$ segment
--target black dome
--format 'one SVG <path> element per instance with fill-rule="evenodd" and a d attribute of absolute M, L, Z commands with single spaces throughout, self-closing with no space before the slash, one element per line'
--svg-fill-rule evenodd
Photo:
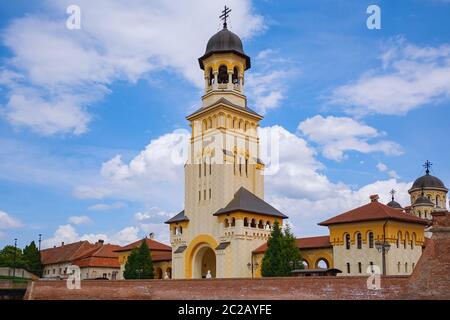
<path fill-rule="evenodd" d="M 394 200 L 390 201 L 388 204 L 387 202 L 387 206 L 388 206 L 392 208 L 399 209 L 403 209 L 401 205 L 397 202 Z"/>
<path fill-rule="evenodd" d="M 234 33 L 230 31 L 226 28 L 224 28 L 218 32 L 210 38 L 207 44 L 205 53 L 199 60 L 201 69 L 204 69 L 203 60 L 209 56 L 214 53 L 225 53 L 232 52 L 241 56 L 246 59 L 246 69 L 250 69 L 250 59 L 244 52 L 243 45 L 241 39 Z"/>
<path fill-rule="evenodd" d="M 433 201 L 432 203 L 430 199 L 429 199 L 423 195 L 419 197 L 418 197 L 414 203 L 413 205 L 423 205 L 434 206 Z"/>
<path fill-rule="evenodd" d="M 432 188 L 436 188 L 447 189 L 442 181 L 438 178 L 429 174 L 425 174 L 425 175 L 415 180 L 411 189 Z"/>

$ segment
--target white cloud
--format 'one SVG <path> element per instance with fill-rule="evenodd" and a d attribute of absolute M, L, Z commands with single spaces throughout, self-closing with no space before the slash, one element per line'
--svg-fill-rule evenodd
<path fill-rule="evenodd" d="M 219 24 L 217 17 L 223 4 L 215 1 L 197 0 L 183 3 L 175 2 L 132 0 L 125 2 L 118 0 L 77 1 L 82 13 L 82 29 L 74 31 L 65 28 L 66 7 L 73 2 L 69 0 L 47 0 L 41 14 L 34 13 L 14 20 L 3 32 L 3 44 L 10 49 L 13 55 L 0 74 L 0 83 L 8 88 L 8 100 L 2 114 L 14 126 L 26 127 L 45 135 L 61 133 L 81 134 L 87 131 L 92 117 L 88 108 L 102 99 L 114 81 L 121 80 L 132 82 L 148 78 L 150 74 L 164 70 L 174 72 L 200 88 L 203 84 L 202 75 L 194 61 L 203 54 L 207 40 L 218 30 Z M 248 38 L 264 29 L 262 17 L 254 14 L 250 0 L 230 0 L 228 5 L 234 8 L 230 27 L 243 38 Z"/>
<path fill-rule="evenodd" d="M 138 227 L 130 226 L 123 229 L 117 232 L 108 233 L 88 234 L 84 234 L 80 235 L 72 225 L 68 224 L 59 226 L 52 237 L 48 239 L 44 239 L 42 243 L 43 248 L 47 248 L 55 246 L 60 246 L 63 241 L 66 244 L 85 240 L 94 243 L 101 239 L 108 243 L 121 245 L 125 245 L 135 241 L 139 239 L 138 233 L 140 231 Z"/>
<path fill-rule="evenodd" d="M 184 130 L 177 130 L 152 140 L 148 146 L 141 152 L 127 163 L 124 162 L 121 155 L 117 155 L 102 165 L 99 176 L 94 178 L 92 183 L 80 186 L 76 188 L 75 193 L 78 197 L 83 198 L 98 199 L 111 198 L 142 201 L 152 207 L 155 206 L 167 208 L 174 210 L 181 209 L 184 184 L 183 179 L 183 169 L 184 161 L 175 159 L 173 152 L 181 146 L 186 147 L 190 136 L 188 132 Z M 179 203 L 173 200 L 179 199 Z"/>
<path fill-rule="evenodd" d="M 4 229 L 2 230 L 8 229 L 17 228 L 22 226 L 22 223 L 17 219 L 11 216 L 7 213 L 2 211 L 0 211 L 0 229 Z"/>
<path fill-rule="evenodd" d="M 246 77 L 246 83 L 245 85 L 251 104 L 256 111 L 263 115 L 267 113 L 268 110 L 280 107 L 282 101 L 287 98 L 286 93 L 289 82 L 293 76 L 299 73 L 296 67 L 292 66 L 291 61 L 285 59 L 279 58 L 279 53 L 272 49 L 268 49 L 262 51 L 257 54 L 254 64 L 258 71 L 254 72 L 249 72 Z M 282 69 L 278 66 L 290 64 L 288 69 Z"/>
<path fill-rule="evenodd" d="M 68 222 L 75 225 L 90 224 L 93 222 L 90 217 L 86 216 L 71 216 L 70 218 L 69 216 Z"/>
<path fill-rule="evenodd" d="M 403 115 L 414 109 L 430 104 L 438 103 L 443 100 L 448 100 L 450 96 L 450 44 L 433 47 L 419 47 L 409 43 L 404 38 L 395 38 L 390 48 L 381 55 L 382 66 L 376 70 L 370 70 L 353 83 L 341 86 L 335 89 L 330 99 L 330 103 L 343 106 L 346 112 L 359 116 L 370 114 Z"/>
<path fill-rule="evenodd" d="M 174 216 L 176 214 L 173 212 L 167 212 L 158 208 L 155 207 L 145 212 L 138 212 L 134 215 L 134 219 L 140 222 L 145 221 L 152 220 L 159 220 L 159 221 L 168 219 Z"/>
<path fill-rule="evenodd" d="M 388 166 L 383 163 L 379 162 L 376 166 L 379 171 L 382 172 L 386 172 L 390 177 L 395 179 L 399 179 L 399 177 L 396 171 L 394 170 L 388 170 Z"/>
<path fill-rule="evenodd" d="M 363 153 L 382 152 L 388 155 L 397 155 L 401 153 L 401 147 L 396 143 L 391 141 L 381 140 L 373 143 L 368 140 L 381 137 L 385 135 L 374 128 L 347 117 L 339 117 L 329 116 L 325 118 L 320 115 L 317 115 L 304 121 L 299 124 L 298 129 L 310 140 L 317 143 L 321 146 L 321 151 L 326 158 L 339 161 L 346 157 L 345 151 L 357 151 Z"/>
<path fill-rule="evenodd" d="M 110 204 L 100 203 L 96 204 L 88 207 L 88 210 L 93 211 L 105 211 L 117 209 L 121 209 L 121 208 L 125 207 L 126 204 L 123 202 L 115 202 Z"/>

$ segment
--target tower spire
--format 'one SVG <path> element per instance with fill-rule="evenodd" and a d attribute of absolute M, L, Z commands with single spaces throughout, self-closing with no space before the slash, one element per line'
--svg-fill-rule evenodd
<path fill-rule="evenodd" d="M 430 172 L 430 169 L 432 165 L 432 163 L 428 160 L 426 160 L 425 164 L 423 166 L 426 170 L 426 171 L 427 176 Z"/>
<path fill-rule="evenodd" d="M 223 28 L 226 29 L 227 27 L 227 19 L 229 18 L 229 14 L 230 14 L 232 10 L 225 5 L 224 8 L 223 12 L 222 10 L 222 15 L 219 16 L 220 19 L 224 21 L 223 24 Z"/>
<path fill-rule="evenodd" d="M 390 192 L 392 201 L 394 201 L 396 190 L 394 189 L 393 188 Z"/>

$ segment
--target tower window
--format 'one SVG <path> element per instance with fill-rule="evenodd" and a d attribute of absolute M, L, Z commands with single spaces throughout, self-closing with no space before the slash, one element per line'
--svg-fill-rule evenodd
<path fill-rule="evenodd" d="M 374 246 L 374 236 L 373 232 L 369 232 L 368 236 L 369 248 L 373 248 Z"/>
<path fill-rule="evenodd" d="M 401 271 L 401 269 L 400 271 L 401 267 L 401 263 L 399 261 L 397 265 L 398 273 L 402 272 Z"/>
<path fill-rule="evenodd" d="M 201 161 L 199 164 L 199 178 L 201 178 Z"/>
<path fill-rule="evenodd" d="M 405 266 L 405 273 L 408 273 L 408 264 L 406 261 Z"/>
<path fill-rule="evenodd" d="M 212 165 L 210 160 L 209 167 L 209 175 L 211 175 L 212 171 Z"/>
<path fill-rule="evenodd" d="M 347 268 L 347 272 L 349 275 L 351 271 L 350 268 L 350 263 L 348 263 L 346 264 Z"/>
<path fill-rule="evenodd" d="M 204 200 L 206 200 L 206 188 L 204 191 Z"/>
<path fill-rule="evenodd" d="M 212 85 L 214 82 L 214 76 L 212 68 L 208 69 L 210 70 L 209 73 L 209 85 Z"/>
<path fill-rule="evenodd" d="M 374 273 L 374 267 L 373 269 L 374 264 L 371 260 L 370 262 L 370 267 L 371 273 Z"/>
<path fill-rule="evenodd" d="M 245 171 L 247 178 L 248 176 L 248 160 L 246 157 L 245 162 Z"/>
<path fill-rule="evenodd" d="M 228 78 L 228 74 L 227 67 L 223 65 L 219 67 L 218 82 L 220 84 L 227 84 L 229 79 Z"/>
<path fill-rule="evenodd" d="M 244 223 L 243 221 L 244 227 L 248 227 L 248 219 L 246 218 L 244 218 Z"/>
<path fill-rule="evenodd" d="M 345 236 L 345 241 L 346 249 L 349 250 L 350 248 L 350 236 L 351 235 L 347 234 Z"/>
<path fill-rule="evenodd" d="M 198 192 L 199 197 L 199 201 L 201 201 L 201 191 Z"/>
<path fill-rule="evenodd" d="M 209 192 L 209 198 L 210 200 L 212 196 L 212 192 L 210 187 Z"/>
<path fill-rule="evenodd" d="M 362 238 L 361 233 L 357 233 L 357 249 L 362 249 Z"/>
<path fill-rule="evenodd" d="M 358 272 L 361 273 L 362 273 L 362 263 L 360 262 L 358 262 Z"/>
<path fill-rule="evenodd" d="M 239 84 L 239 74 L 237 66 L 236 68 L 235 66 L 233 70 L 232 83 L 235 84 Z"/>
<path fill-rule="evenodd" d="M 231 220 L 231 226 L 234 227 L 235 225 L 235 220 L 234 216 Z"/>

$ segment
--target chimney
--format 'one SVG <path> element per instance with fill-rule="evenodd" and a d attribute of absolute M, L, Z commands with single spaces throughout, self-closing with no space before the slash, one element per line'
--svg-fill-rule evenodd
<path fill-rule="evenodd" d="M 149 239 L 154 239 L 154 233 L 153 232 L 149 234 Z"/>
<path fill-rule="evenodd" d="M 371 202 L 378 202 L 379 198 L 379 195 L 377 194 L 373 195 L 371 195 L 370 198 Z"/>
<path fill-rule="evenodd" d="M 97 244 L 101 246 L 102 245 L 104 244 L 104 240 L 100 239 L 99 239 L 97 243 Z"/>

